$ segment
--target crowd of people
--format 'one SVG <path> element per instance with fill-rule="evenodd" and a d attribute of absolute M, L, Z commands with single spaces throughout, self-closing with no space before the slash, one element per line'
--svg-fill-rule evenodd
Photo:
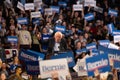
<path fill-rule="evenodd" d="M 19 50 L 23 49 L 27 50 L 28 49 L 39 52 L 45 54 L 45 60 L 49 60 L 52 55 L 54 55 L 59 52 L 70 51 L 72 51 L 74 55 L 75 61 L 77 61 L 77 59 L 82 59 L 86 54 L 90 55 L 90 53 L 83 54 L 79 55 L 77 55 L 76 50 L 79 50 L 85 48 L 87 44 L 94 42 L 98 44 L 99 39 L 100 40 L 109 40 L 113 43 L 113 36 L 108 33 L 108 29 L 107 24 L 113 23 L 115 26 L 116 30 L 120 30 L 120 1 L 118 0 L 96 0 L 96 6 L 103 8 L 103 12 L 101 13 L 94 11 L 94 7 L 90 5 L 83 8 L 83 10 L 79 11 L 74 11 L 72 6 L 73 4 L 77 4 L 77 0 L 43 0 L 41 5 L 41 9 L 40 10 L 36 8 L 34 9 L 36 10 L 27 10 L 23 11 L 16 7 L 19 0 L 11 0 L 12 6 L 13 7 L 8 7 L 4 2 L 4 0 L 0 0 L 0 60 L 0 80 L 7 80 L 5 79 L 12 80 L 25 80 L 21 77 L 22 69 L 22 64 L 19 59 L 19 55 L 17 55 L 13 56 L 13 60 L 11 65 L 7 63 L 5 49 L 17 49 L 19 54 Z M 30 14 L 35 11 L 39 11 L 41 12 L 41 16 L 39 22 L 41 23 L 37 24 L 34 24 Z M 52 15 L 46 15 L 45 12 L 45 8 L 49 8 L 51 5 L 54 6 L 60 6 L 60 10 L 59 13 L 55 12 L 52 13 Z M 9 36 L 15 36 L 19 39 L 18 40 L 17 44 L 7 42 L 7 37 Z M 28 24 L 19 24 L 17 23 L 17 19 L 21 17 L 25 17 L 28 18 Z M 94 20 L 86 21 L 84 17 L 87 13 L 94 13 Z M 118 16 L 110 15 L 108 15 L 108 11 L 110 8 L 115 10 L 118 11 Z M 64 26 L 66 30 L 65 32 L 55 31 L 55 26 L 59 25 L 57 26 Z M 57 3 L 60 1 L 63 1 L 67 3 L 67 6 L 61 6 Z M 28 3 L 32 3 L 35 1 L 31 0 L 25 0 L 27 4 Z M 29 79 L 32 80 L 32 76 L 29 76 Z M 71 73 L 76 71 L 72 70 L 71 69 Z M 79 3 L 83 5 L 84 2 Z M 85 80 L 88 80 L 86 79 L 88 78 L 84 77 Z M 80 76 L 78 80 L 81 80 Z M 119 47 L 120 43 L 117 44 Z M 106 79 L 109 80 L 114 80 L 112 79 Z M 111 74 L 109 78 L 112 77 Z M 83 80 L 83 76 L 82 78 L 82 80 Z M 118 79 L 113 79 L 116 80 Z"/>

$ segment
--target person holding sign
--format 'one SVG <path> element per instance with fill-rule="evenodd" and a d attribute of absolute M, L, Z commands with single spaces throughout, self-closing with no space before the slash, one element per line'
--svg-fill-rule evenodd
<path fill-rule="evenodd" d="M 45 26 L 43 29 L 42 27 L 42 31 L 41 38 L 40 42 L 42 46 L 41 45 L 42 52 L 46 53 L 47 51 L 49 38 L 51 37 L 51 34 L 49 34 L 48 30 Z"/>
<path fill-rule="evenodd" d="M 41 45 L 39 41 L 41 38 L 41 34 L 39 30 L 37 25 L 36 24 L 32 33 L 32 46 L 31 50 L 39 52 L 41 52 Z"/>
<path fill-rule="evenodd" d="M 15 74 L 13 74 L 7 79 L 10 80 L 25 80 L 21 77 L 22 69 L 20 66 L 18 66 L 15 71 Z"/>
<path fill-rule="evenodd" d="M 50 56 L 55 55 L 56 52 L 58 55 L 59 52 L 66 51 L 67 50 L 67 46 L 66 41 L 63 37 L 63 34 L 61 32 L 57 32 L 54 34 L 54 38 L 52 38 L 49 40 L 48 49 L 48 55 L 45 57 L 48 58 L 49 57 L 50 59 Z"/>

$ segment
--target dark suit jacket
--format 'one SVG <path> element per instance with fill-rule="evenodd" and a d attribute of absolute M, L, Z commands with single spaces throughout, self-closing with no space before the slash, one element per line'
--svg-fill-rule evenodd
<path fill-rule="evenodd" d="M 54 53 L 54 48 L 55 42 L 55 38 L 51 38 L 50 40 L 49 38 L 48 50 L 48 54 L 49 54 L 53 55 Z M 68 51 L 67 50 L 67 44 L 65 39 L 63 39 L 65 38 L 61 39 L 60 46 L 59 45 L 60 52 Z"/>

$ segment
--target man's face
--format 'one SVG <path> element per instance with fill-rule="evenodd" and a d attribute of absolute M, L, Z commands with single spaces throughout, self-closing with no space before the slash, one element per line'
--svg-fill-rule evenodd
<path fill-rule="evenodd" d="M 60 42 L 61 38 L 61 35 L 59 35 L 55 36 L 55 38 L 56 42 Z"/>
<path fill-rule="evenodd" d="M 22 25 L 22 29 L 25 30 L 26 30 L 26 25 Z"/>

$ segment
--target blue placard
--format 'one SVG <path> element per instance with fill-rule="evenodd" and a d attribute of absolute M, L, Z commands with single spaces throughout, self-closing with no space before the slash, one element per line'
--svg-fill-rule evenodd
<path fill-rule="evenodd" d="M 24 17 L 25 18 L 18 18 L 17 21 L 18 24 L 28 24 L 28 18 Z"/>
<path fill-rule="evenodd" d="M 112 33 L 113 37 L 115 35 L 120 35 L 120 30 L 114 30 Z"/>
<path fill-rule="evenodd" d="M 112 15 L 116 17 L 118 16 L 118 11 L 113 9 L 109 9 L 108 14 L 108 15 Z"/>
<path fill-rule="evenodd" d="M 63 58 L 67 58 L 69 68 L 70 67 L 76 66 L 75 65 L 74 57 L 72 52 L 64 52 L 62 53 L 61 53 L 57 55 L 52 56 L 51 59 L 58 59 Z"/>
<path fill-rule="evenodd" d="M 91 51 L 93 56 L 99 55 L 99 51 L 96 49 L 92 49 Z"/>
<path fill-rule="evenodd" d="M 34 61 L 43 60 L 44 58 L 44 54 L 41 54 L 41 53 L 30 50 L 24 50 L 22 49 L 19 54 L 19 58 L 22 60 L 27 61 Z"/>
<path fill-rule="evenodd" d="M 86 66 L 88 74 L 88 76 L 94 76 L 94 73 L 97 69 L 100 73 L 104 72 L 107 72 L 108 71 L 109 73 L 110 69 L 111 71 L 108 57 L 108 54 L 103 54 L 95 56 L 94 56 L 86 59 Z"/>
<path fill-rule="evenodd" d="M 83 53 L 84 51 L 86 53 L 88 50 L 85 48 L 83 48 L 79 50 L 76 50 L 77 55 L 79 55 Z"/>
<path fill-rule="evenodd" d="M 94 20 L 94 14 L 93 13 L 89 13 L 87 14 L 86 14 L 84 18 L 85 18 L 86 21 L 89 21 Z"/>
<path fill-rule="evenodd" d="M 10 42 L 17 43 L 18 41 L 18 37 L 16 36 L 7 36 L 7 41 Z"/>
<path fill-rule="evenodd" d="M 52 36 L 50 34 L 42 34 L 42 40 L 47 40 Z"/>
<path fill-rule="evenodd" d="M 108 46 L 110 42 L 109 40 L 99 40 L 99 42 L 98 40 L 99 44 L 105 47 L 109 47 Z"/>
<path fill-rule="evenodd" d="M 96 49 L 96 43 L 92 42 L 94 43 L 87 44 L 86 47 L 87 50 Z"/>
<path fill-rule="evenodd" d="M 55 32 L 59 31 L 63 33 L 67 32 L 66 31 L 66 27 L 65 26 L 57 25 L 55 27 Z"/>
<path fill-rule="evenodd" d="M 32 75 L 39 75 L 40 73 L 39 65 L 39 61 L 25 61 L 26 68 L 27 74 Z"/>
<path fill-rule="evenodd" d="M 53 12 L 59 13 L 60 11 L 60 7 L 58 6 L 50 6 L 50 8 L 51 8 Z"/>
<path fill-rule="evenodd" d="M 120 69 L 120 50 L 112 49 L 107 48 L 103 46 L 100 46 L 99 44 L 98 49 L 101 53 L 108 53 L 109 58 L 112 59 L 114 64 L 113 63 L 114 68 L 118 69 L 119 67 Z"/>
<path fill-rule="evenodd" d="M 59 1 L 58 4 L 59 6 L 66 7 L 67 5 L 67 3 L 62 1 Z"/>
<path fill-rule="evenodd" d="M 35 24 L 40 25 L 40 18 L 34 18 L 33 20 L 32 18 L 32 23 Z"/>
<path fill-rule="evenodd" d="M 111 23 L 107 25 L 109 34 L 112 34 L 115 29 L 114 25 L 115 24 Z"/>
<path fill-rule="evenodd" d="M 66 30 L 65 34 L 66 36 L 70 36 L 72 32 L 72 30 Z"/>
<path fill-rule="evenodd" d="M 45 54 L 38 52 L 31 50 L 27 50 L 27 51 L 32 53 L 38 55 L 38 60 L 44 60 L 45 56 Z"/>

